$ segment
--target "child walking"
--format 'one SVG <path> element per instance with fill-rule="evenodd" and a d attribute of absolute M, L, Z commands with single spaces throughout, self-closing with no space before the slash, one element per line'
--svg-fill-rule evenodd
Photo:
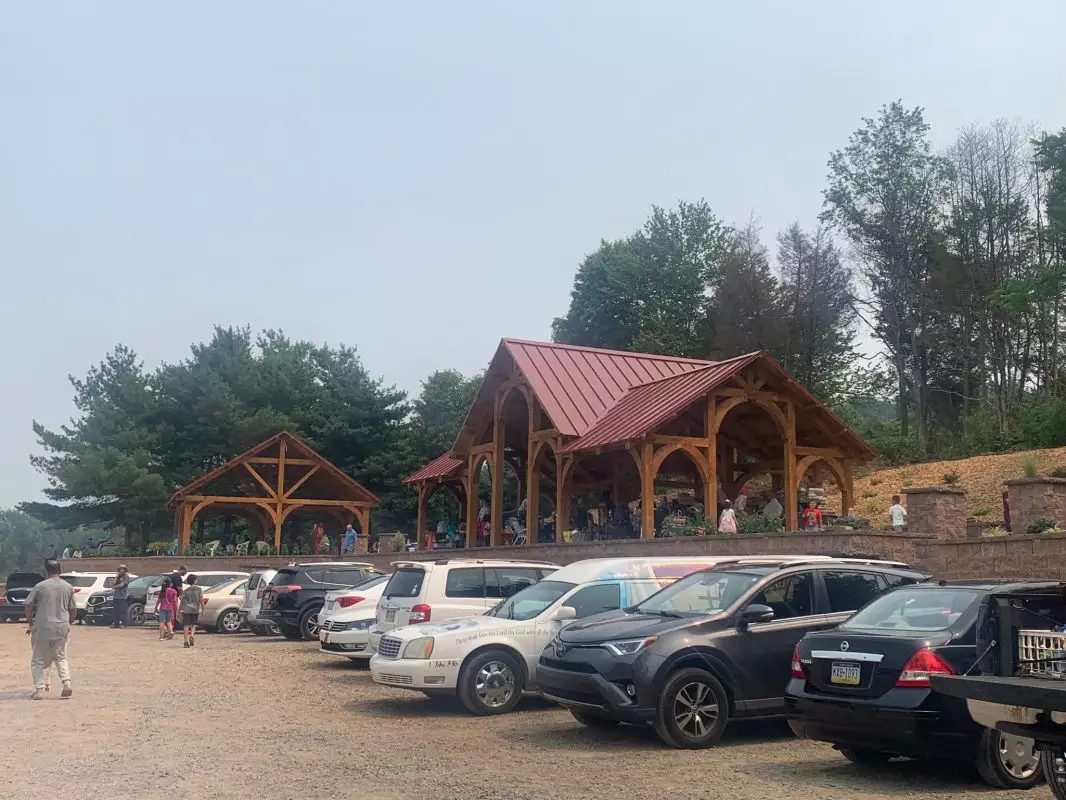
<path fill-rule="evenodd" d="M 202 602 L 203 591 L 201 587 L 197 585 L 197 575 L 190 574 L 186 578 L 186 586 L 181 595 L 180 606 L 181 619 L 184 630 L 184 648 L 194 647 L 195 642 L 195 633 Z"/>
<path fill-rule="evenodd" d="M 177 592 L 172 586 L 169 578 L 164 578 L 157 602 L 157 613 L 159 620 L 159 639 L 173 639 L 173 621 L 177 600 Z"/>
<path fill-rule="evenodd" d="M 737 525 L 735 511 L 733 510 L 731 501 L 725 500 L 723 504 L 724 506 L 718 524 L 718 529 L 720 533 L 727 534 L 737 534 Z"/>

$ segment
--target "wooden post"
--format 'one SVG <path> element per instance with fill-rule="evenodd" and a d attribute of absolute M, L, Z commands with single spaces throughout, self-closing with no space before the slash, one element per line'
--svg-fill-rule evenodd
<path fill-rule="evenodd" d="M 798 483 L 796 479 L 796 457 L 795 450 L 796 442 L 795 409 L 790 400 L 787 405 L 787 424 L 784 446 L 784 473 L 783 480 L 785 496 L 784 501 L 784 531 L 794 531 L 799 529 L 798 518 Z"/>
<path fill-rule="evenodd" d="M 841 495 L 842 504 L 841 515 L 850 515 L 854 504 L 853 463 L 852 459 L 843 459 L 842 465 L 844 476 L 844 485 L 839 487 Z"/>
<path fill-rule="evenodd" d="M 554 451 L 556 462 L 556 508 L 555 539 L 557 543 L 563 542 L 563 531 L 569 529 L 570 507 L 570 482 L 567 475 L 569 470 L 568 457 L 558 453 L 558 448 L 562 446 L 561 442 L 557 442 Z"/>
<path fill-rule="evenodd" d="M 654 521 L 654 509 L 655 505 L 654 488 L 654 480 L 655 476 L 653 467 L 654 447 L 650 441 L 644 441 L 641 446 L 641 537 L 647 539 L 654 538 L 655 534 Z"/>
<path fill-rule="evenodd" d="M 277 497 L 278 497 L 275 520 L 275 537 L 274 547 L 276 553 L 280 553 L 282 530 L 284 519 L 284 512 L 283 508 L 286 448 L 286 441 L 282 437 L 279 442 L 278 476 L 277 481 Z"/>
<path fill-rule="evenodd" d="M 709 439 L 707 451 L 707 464 L 706 468 L 707 480 L 704 487 L 704 516 L 710 525 L 717 525 L 717 505 L 718 489 L 717 466 L 717 435 L 713 435 Z"/>
<path fill-rule="evenodd" d="M 504 427 L 502 419 L 502 411 L 501 394 L 496 395 L 493 429 L 492 474 L 492 483 L 490 526 L 490 546 L 498 546 L 502 544 L 503 522 L 503 487 L 504 465 Z"/>
<path fill-rule="evenodd" d="M 429 550 L 429 535 L 426 529 L 426 522 L 427 506 L 429 494 L 427 481 L 419 482 L 418 491 L 418 502 L 416 518 L 416 546 L 424 546 Z"/>
<path fill-rule="evenodd" d="M 182 504 L 181 512 L 182 514 L 182 531 L 179 543 L 179 554 L 184 554 L 188 548 L 191 538 L 191 533 L 193 518 L 192 512 L 194 508 L 187 502 Z"/>
<path fill-rule="evenodd" d="M 539 539 L 539 502 L 540 498 L 538 460 L 537 456 L 539 451 L 533 437 L 534 423 L 532 412 L 528 416 L 527 459 L 526 492 L 527 504 L 525 526 L 526 524 L 526 540 L 528 545 L 536 544 Z"/>
<path fill-rule="evenodd" d="M 466 503 L 466 519 L 467 531 L 466 546 L 469 550 L 478 546 L 477 535 L 477 524 L 479 477 L 480 468 L 477 455 L 468 455 Z"/>

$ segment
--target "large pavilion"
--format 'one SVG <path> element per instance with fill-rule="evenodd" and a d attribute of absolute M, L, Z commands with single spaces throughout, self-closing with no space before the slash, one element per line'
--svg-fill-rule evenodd
<path fill-rule="evenodd" d="M 427 530 L 428 499 L 442 487 L 458 500 L 465 513 L 466 547 L 476 546 L 480 470 L 487 468 L 491 484 L 490 545 L 504 542 L 503 475 L 508 466 L 518 477 L 520 495 L 526 497 L 525 522 L 529 543 L 537 542 L 543 500 L 554 506 L 556 542 L 570 522 L 571 497 L 577 492 L 609 492 L 614 505 L 640 500 L 640 536 L 655 536 L 654 510 L 657 487 L 689 488 L 713 515 L 722 495 L 734 502 L 747 480 L 768 473 L 781 496 L 786 530 L 797 528 L 800 484 L 818 485 L 827 471 L 840 489 L 844 514 L 853 505 L 853 467 L 875 455 L 871 447 L 763 351 L 716 362 L 508 339 L 502 339 L 453 448 L 403 480 L 418 490 L 418 533 L 420 541 Z"/>
<path fill-rule="evenodd" d="M 184 553 L 189 544 L 194 522 L 201 513 L 212 510 L 247 518 L 262 534 L 272 530 L 275 553 L 280 549 L 283 525 L 290 515 L 300 510 L 313 510 L 327 517 L 332 517 L 340 530 L 350 521 L 362 535 L 369 535 L 370 512 L 379 502 L 378 498 L 294 434 L 282 431 L 217 467 L 175 492 L 168 506 L 174 511 L 175 536 L 179 542 L 179 552 Z"/>

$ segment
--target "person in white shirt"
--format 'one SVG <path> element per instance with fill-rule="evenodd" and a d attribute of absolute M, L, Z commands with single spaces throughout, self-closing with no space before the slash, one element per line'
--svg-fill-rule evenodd
<path fill-rule="evenodd" d="M 906 523 L 907 511 L 901 504 L 899 495 L 895 495 L 891 498 L 893 504 L 889 507 L 888 512 L 893 530 L 897 532 L 902 532 Z"/>

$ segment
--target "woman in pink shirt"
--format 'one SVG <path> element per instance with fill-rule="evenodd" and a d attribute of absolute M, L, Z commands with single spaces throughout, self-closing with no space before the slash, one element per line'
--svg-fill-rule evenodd
<path fill-rule="evenodd" d="M 159 621 L 159 633 L 160 639 L 173 639 L 173 622 L 177 599 L 177 592 L 171 585 L 170 578 L 164 578 L 158 598 L 156 609 Z"/>

